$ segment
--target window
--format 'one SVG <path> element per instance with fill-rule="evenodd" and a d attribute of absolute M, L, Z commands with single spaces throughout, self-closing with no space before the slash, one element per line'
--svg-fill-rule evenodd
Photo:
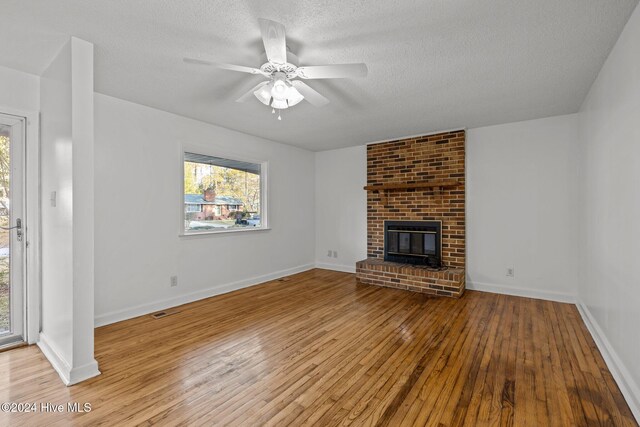
<path fill-rule="evenodd" d="M 189 152 L 184 152 L 184 230 L 185 234 L 196 233 L 264 229 L 265 225 L 262 199 L 266 165 L 211 156 Z"/>

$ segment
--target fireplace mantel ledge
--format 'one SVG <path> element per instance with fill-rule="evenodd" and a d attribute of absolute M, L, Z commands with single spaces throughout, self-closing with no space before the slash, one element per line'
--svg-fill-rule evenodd
<path fill-rule="evenodd" d="M 368 191 L 377 191 L 411 189 L 433 188 L 438 187 L 453 187 L 462 184 L 457 180 L 432 180 L 428 181 L 420 181 L 404 183 L 400 182 L 365 186 L 364 189 Z"/>
<path fill-rule="evenodd" d="M 430 180 L 428 181 L 421 181 L 402 183 L 399 182 L 374 185 L 368 185 L 364 187 L 364 190 L 381 193 L 382 198 L 382 202 L 385 206 L 388 200 L 387 199 L 386 191 L 400 190 L 423 189 L 434 189 L 434 193 L 438 195 L 440 194 L 443 188 L 455 187 L 462 184 L 457 180 Z"/>

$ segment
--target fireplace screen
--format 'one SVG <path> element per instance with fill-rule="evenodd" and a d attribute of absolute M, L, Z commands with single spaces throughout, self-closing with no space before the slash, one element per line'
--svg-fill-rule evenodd
<path fill-rule="evenodd" d="M 416 264 L 422 264 L 434 267 L 440 267 L 441 263 L 441 221 L 385 221 L 385 246 L 384 259 L 388 261 Z"/>

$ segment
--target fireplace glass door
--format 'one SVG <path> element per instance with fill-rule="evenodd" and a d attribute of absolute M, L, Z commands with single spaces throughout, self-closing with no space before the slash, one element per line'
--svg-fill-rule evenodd
<path fill-rule="evenodd" d="M 384 259 L 388 261 L 417 264 L 425 264 L 431 266 L 441 266 L 440 241 L 441 221 L 385 221 L 385 250 Z"/>

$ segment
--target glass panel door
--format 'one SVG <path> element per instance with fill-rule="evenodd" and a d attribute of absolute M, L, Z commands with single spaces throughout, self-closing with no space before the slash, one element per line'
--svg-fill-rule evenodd
<path fill-rule="evenodd" d="M 24 206 L 24 137 L 25 123 L 24 119 L 15 116 L 0 114 L 0 347 L 24 339 L 25 311 L 24 303 L 25 299 L 23 245 L 23 233 L 24 229 L 22 221 Z"/>

